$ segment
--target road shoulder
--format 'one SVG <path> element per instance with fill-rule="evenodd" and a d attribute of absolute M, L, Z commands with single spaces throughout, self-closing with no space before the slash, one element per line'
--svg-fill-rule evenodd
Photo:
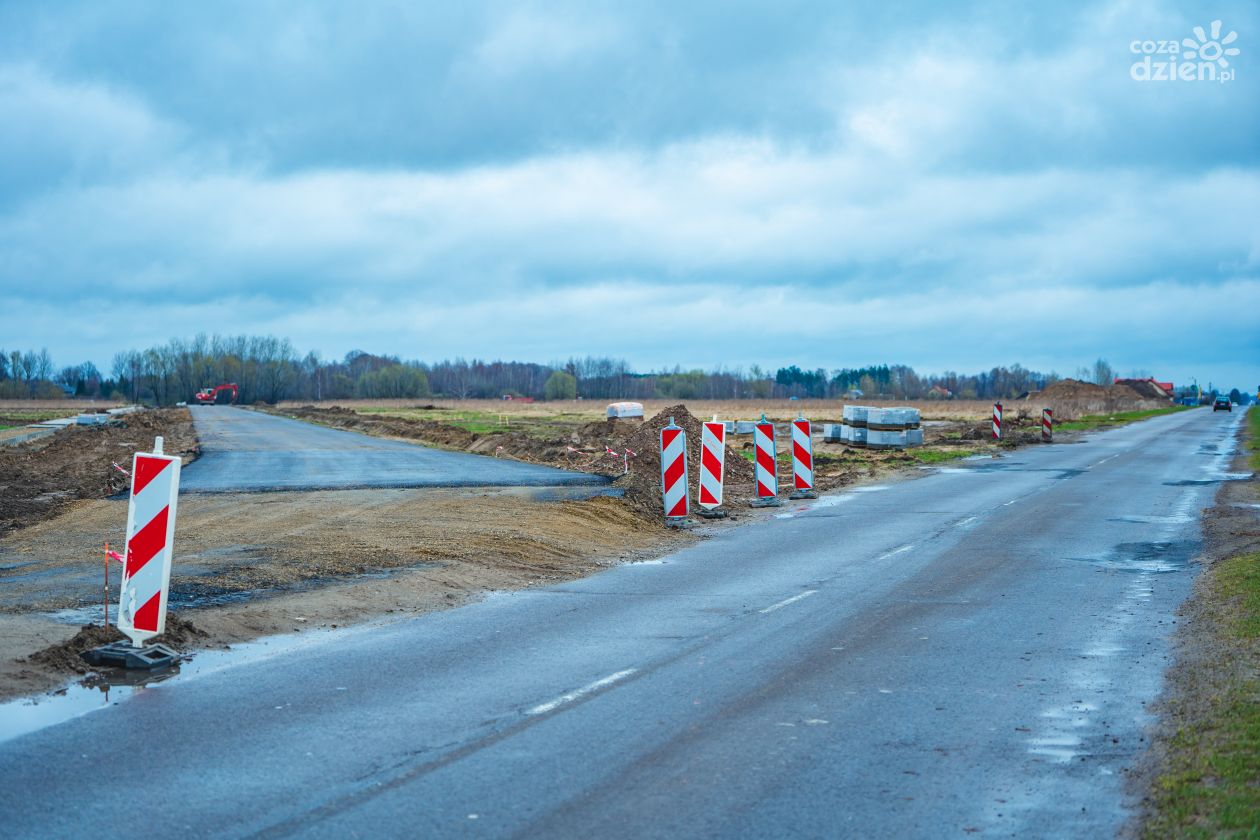
<path fill-rule="evenodd" d="M 1125 834 L 1143 838 L 1252 836 L 1260 820 L 1260 724 L 1260 483 L 1254 473 L 1250 479 L 1225 481 L 1204 518 L 1203 570 L 1190 597 L 1179 611 L 1179 626 L 1173 640 L 1174 662 L 1166 676 L 1166 688 L 1155 709 L 1158 715 L 1150 750 L 1131 778 L 1132 791 L 1143 799 L 1140 815 Z M 1253 411 L 1247 424 L 1240 427 L 1241 443 L 1231 468 L 1239 473 L 1252 472 L 1252 451 L 1260 447 L 1260 412 Z"/>

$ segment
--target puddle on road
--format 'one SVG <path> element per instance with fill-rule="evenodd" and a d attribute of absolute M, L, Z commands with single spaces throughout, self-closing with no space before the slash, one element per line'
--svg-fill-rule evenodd
<path fill-rule="evenodd" d="M 1185 570 L 1199 549 L 1199 542 L 1186 540 L 1184 541 L 1142 542 L 1119 543 L 1112 551 L 1100 556 L 1065 558 L 1073 561 L 1089 563 L 1112 570 L 1128 572 L 1163 573 L 1179 572 Z"/>
<path fill-rule="evenodd" d="M 326 643 L 330 637 L 350 635 L 381 626 L 389 621 L 377 621 L 348 628 L 332 629 L 314 629 L 299 633 L 272 636 L 233 646 L 226 650 L 201 651 L 184 663 L 157 673 L 139 672 L 108 668 L 53 693 L 0 703 L 0 743 L 119 703 L 142 692 L 152 690 L 163 682 L 193 679 L 234 666 L 257 661 Z"/>
<path fill-rule="evenodd" d="M 1244 481 L 1249 480 L 1253 477 L 1254 473 L 1243 473 L 1228 472 L 1221 473 L 1219 477 L 1206 479 L 1186 479 L 1175 481 L 1163 482 L 1163 486 L 1195 486 L 1214 485 L 1229 481 Z"/>
<path fill-rule="evenodd" d="M 1196 521 L 1196 518 L 1187 514 L 1177 514 L 1164 516 L 1150 515 L 1135 515 L 1110 518 L 1106 521 L 1140 524 L 1187 524 Z"/>

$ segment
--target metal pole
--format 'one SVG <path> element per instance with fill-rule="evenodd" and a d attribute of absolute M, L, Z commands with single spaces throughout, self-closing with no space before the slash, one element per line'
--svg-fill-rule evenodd
<path fill-rule="evenodd" d="M 109 627 L 109 613 L 108 609 L 109 597 L 109 577 L 108 573 L 110 557 L 109 556 L 109 543 L 106 541 L 104 553 L 104 627 L 107 631 Z"/>

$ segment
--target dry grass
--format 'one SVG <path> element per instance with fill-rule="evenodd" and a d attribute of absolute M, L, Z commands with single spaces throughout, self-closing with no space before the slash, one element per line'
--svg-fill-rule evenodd
<path fill-rule="evenodd" d="M 124 403 L 110 400 L 80 400 L 70 399 L 48 400 L 28 400 L 0 399 L 0 412 L 19 411 L 34 411 L 63 410 L 68 414 L 96 408 L 106 408 L 124 405 Z"/>
<path fill-rule="evenodd" d="M 404 400 L 335 400 L 322 402 L 321 407 L 340 406 L 364 413 L 397 414 L 411 416 L 422 406 L 433 406 L 434 419 L 452 415 L 494 417 L 549 419 L 566 418 L 586 422 L 603 418 L 608 400 L 583 400 L 527 403 L 496 400 L 452 400 L 421 398 Z M 845 400 L 751 400 L 644 400 L 645 416 L 652 416 L 664 408 L 683 402 L 694 416 L 706 418 L 716 415 L 722 419 L 757 419 L 763 412 L 771 419 L 787 421 L 802 413 L 816 422 L 839 421 Z M 990 415 L 992 403 L 980 400 L 923 401 L 871 400 L 863 399 L 853 404 L 880 406 L 905 406 L 918 408 L 926 420 L 981 420 Z M 282 409 L 308 404 L 300 401 L 282 402 L 278 407 Z"/>

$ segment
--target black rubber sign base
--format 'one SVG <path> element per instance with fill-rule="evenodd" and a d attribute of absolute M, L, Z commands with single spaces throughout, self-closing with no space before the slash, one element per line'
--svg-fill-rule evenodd
<path fill-rule="evenodd" d="M 81 653 L 82 658 L 91 664 L 152 671 L 168 667 L 179 662 L 180 656 L 175 650 L 161 643 L 138 648 L 125 641 L 119 641 L 98 647 Z"/>

